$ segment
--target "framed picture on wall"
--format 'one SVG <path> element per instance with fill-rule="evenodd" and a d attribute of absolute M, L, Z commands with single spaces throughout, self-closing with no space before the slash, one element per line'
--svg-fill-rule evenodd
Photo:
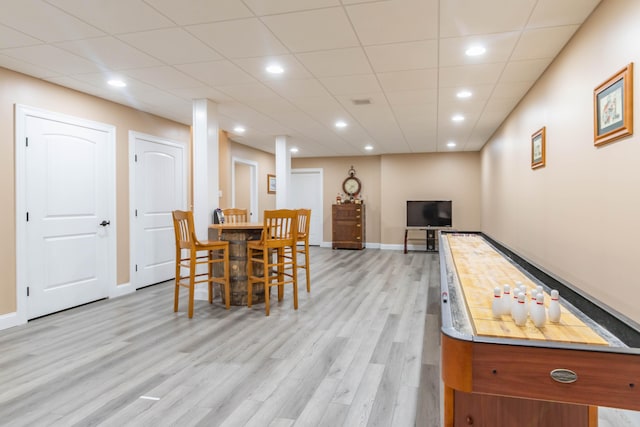
<path fill-rule="evenodd" d="M 268 173 L 267 178 L 267 190 L 268 194 L 275 194 L 276 192 L 276 176 Z"/>
<path fill-rule="evenodd" d="M 542 128 L 534 133 L 531 138 L 531 168 L 534 169 L 545 166 L 546 156 L 546 127 L 542 127 Z"/>
<path fill-rule="evenodd" d="M 597 146 L 611 142 L 633 133 L 633 62 L 625 67 L 599 86 L 594 91 L 594 145 Z"/>

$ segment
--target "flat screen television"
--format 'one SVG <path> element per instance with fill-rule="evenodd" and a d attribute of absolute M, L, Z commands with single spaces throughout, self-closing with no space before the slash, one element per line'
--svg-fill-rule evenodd
<path fill-rule="evenodd" d="M 407 201 L 406 214 L 406 223 L 407 227 L 452 227 L 452 201 Z"/>

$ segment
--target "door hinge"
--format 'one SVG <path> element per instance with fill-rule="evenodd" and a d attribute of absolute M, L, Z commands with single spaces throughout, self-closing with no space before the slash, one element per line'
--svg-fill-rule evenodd
<path fill-rule="evenodd" d="M 137 162 L 138 161 L 138 157 L 137 154 L 134 154 L 134 162 Z"/>
<path fill-rule="evenodd" d="M 29 140 L 28 142 L 28 137 L 25 138 L 26 146 L 26 147 L 30 146 L 28 144 Z"/>
<path fill-rule="evenodd" d="M 135 268 L 135 272 L 139 271 L 138 270 L 138 267 L 136 263 Z"/>
<path fill-rule="evenodd" d="M 26 220 L 28 223 L 29 219 L 29 212 L 26 212 Z"/>
<path fill-rule="evenodd" d="M 139 216 L 138 215 L 138 212 L 136 208 L 135 210 L 135 217 Z"/>
<path fill-rule="evenodd" d="M 27 286 L 27 296 L 31 295 L 30 294 L 30 288 L 31 287 Z"/>

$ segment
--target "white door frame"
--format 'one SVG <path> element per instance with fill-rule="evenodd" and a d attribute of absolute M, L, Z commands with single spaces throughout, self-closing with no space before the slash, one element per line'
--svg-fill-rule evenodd
<path fill-rule="evenodd" d="M 184 185 L 183 192 L 182 209 L 186 209 L 187 205 L 187 196 L 188 190 L 186 186 L 188 181 L 188 162 L 187 155 L 184 144 L 172 140 L 166 139 L 136 131 L 130 130 L 129 135 L 128 147 L 129 151 L 129 206 L 130 210 L 129 215 L 130 269 L 130 278 L 125 290 L 121 285 L 122 290 L 121 294 L 130 293 L 136 291 L 136 284 L 134 283 L 136 258 L 135 256 L 137 248 L 136 241 L 134 237 L 134 223 L 136 219 L 136 202 L 135 198 L 136 194 L 135 186 L 136 182 L 136 148 L 135 143 L 138 138 L 146 140 L 153 143 L 162 144 L 180 149 L 183 153 L 183 181 Z"/>
<path fill-rule="evenodd" d="M 8 322 L 7 327 L 27 323 L 27 285 L 26 281 L 27 273 L 27 240 L 26 217 L 27 208 L 26 195 L 26 141 L 25 128 L 27 116 L 31 116 L 90 128 L 106 132 L 108 136 L 107 160 L 107 181 L 109 185 L 107 197 L 108 201 L 108 216 L 112 232 L 108 233 L 107 251 L 108 255 L 107 263 L 108 267 L 107 282 L 109 297 L 117 295 L 117 240 L 115 159 L 116 141 L 116 130 L 115 126 L 24 105 L 16 104 L 15 109 L 15 160 L 16 228 L 16 314 L 15 319 L 2 319 Z"/>
<path fill-rule="evenodd" d="M 257 162 L 239 158 L 234 156 L 232 157 L 231 172 L 231 207 L 235 207 L 235 169 L 237 163 L 244 164 L 249 166 L 251 175 L 250 180 L 251 187 L 250 202 L 250 212 L 254 214 L 247 219 L 251 222 L 257 222 L 261 221 L 258 209 L 258 180 L 257 176 L 258 164 Z"/>

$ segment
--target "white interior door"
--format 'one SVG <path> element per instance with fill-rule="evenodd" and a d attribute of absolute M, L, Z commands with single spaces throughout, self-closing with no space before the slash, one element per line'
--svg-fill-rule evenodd
<path fill-rule="evenodd" d="M 108 145 L 111 136 L 106 131 L 44 117 L 26 116 L 24 120 L 27 142 L 25 152 L 26 183 L 25 187 L 27 208 L 25 277 L 27 286 L 27 318 L 30 319 L 106 297 L 109 291 L 109 239 L 115 239 L 114 218 L 110 218 L 109 200 Z"/>
<path fill-rule="evenodd" d="M 132 204 L 134 211 L 132 231 L 132 243 L 133 281 L 136 289 L 171 279 L 175 276 L 175 241 L 172 217 L 172 210 L 185 209 L 186 199 L 185 155 L 183 146 L 150 136 L 132 132 L 133 144 L 135 148 L 133 172 L 132 177 L 134 181 L 134 200 Z"/>
<path fill-rule="evenodd" d="M 322 241 L 323 231 L 323 204 L 322 169 L 293 169 L 291 172 L 291 188 L 292 206 L 296 208 L 307 208 L 311 209 L 311 216 L 309 232 L 309 245 L 320 245 Z"/>

